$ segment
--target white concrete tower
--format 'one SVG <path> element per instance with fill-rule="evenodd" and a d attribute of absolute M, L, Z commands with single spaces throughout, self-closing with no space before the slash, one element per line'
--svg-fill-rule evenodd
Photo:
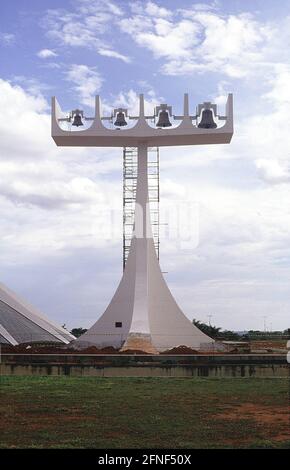
<path fill-rule="evenodd" d="M 189 145 L 213 143 L 229 143 L 233 133 L 233 117 L 232 94 L 228 98 L 226 116 L 216 116 L 216 106 L 208 103 L 199 106 L 201 116 L 204 110 L 212 110 L 216 117 L 226 120 L 225 126 L 209 128 L 194 126 L 192 121 L 198 117 L 189 115 L 188 94 L 184 99 L 184 115 L 177 118 L 182 121 L 177 127 L 170 129 L 166 128 L 158 129 L 149 126 L 144 111 L 144 97 L 140 94 L 140 112 L 136 125 L 130 129 L 109 129 L 104 127 L 100 113 L 99 99 L 96 100 L 96 113 L 92 126 L 88 129 L 78 132 L 64 131 L 58 126 L 62 116 L 55 99 L 53 99 L 52 128 L 52 135 L 57 145 L 68 146 L 134 146 L 138 148 L 138 168 L 134 228 L 129 255 L 121 281 L 110 303 L 104 313 L 87 332 L 74 342 L 76 347 L 95 345 L 99 347 L 112 346 L 126 350 L 139 350 L 149 353 L 154 353 L 182 345 L 197 349 L 206 344 L 210 347 L 213 340 L 196 328 L 180 309 L 172 295 L 163 277 L 156 254 L 151 226 L 148 190 L 148 146 Z"/>

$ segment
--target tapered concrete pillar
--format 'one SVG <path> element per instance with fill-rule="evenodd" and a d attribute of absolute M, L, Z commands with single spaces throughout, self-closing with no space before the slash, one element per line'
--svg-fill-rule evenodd
<path fill-rule="evenodd" d="M 149 299 L 150 253 L 153 249 L 154 256 L 156 256 L 151 226 L 148 187 L 148 153 L 146 144 L 140 144 L 138 147 L 138 170 L 136 196 L 135 212 L 134 227 L 131 247 L 129 257 L 135 258 L 135 284 L 134 303 L 131 323 L 127 338 L 122 350 L 140 350 L 151 353 L 157 352 L 152 343 L 149 315 Z"/>
<path fill-rule="evenodd" d="M 115 295 L 101 318 L 83 335 L 75 341 L 75 345 L 81 347 L 94 344 L 99 347 L 110 346 L 121 347 L 123 351 L 130 350 L 140 350 L 151 354 L 177 346 L 184 345 L 192 348 L 199 349 L 202 343 L 210 343 L 214 341 L 204 334 L 183 314 L 173 297 L 165 281 L 161 272 L 155 249 L 151 226 L 148 189 L 148 167 L 147 144 L 141 142 L 138 146 L 138 168 L 136 198 L 134 228 L 130 250 L 123 276 Z"/>

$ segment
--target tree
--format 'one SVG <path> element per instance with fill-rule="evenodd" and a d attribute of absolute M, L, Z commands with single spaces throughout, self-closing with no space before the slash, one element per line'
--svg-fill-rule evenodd
<path fill-rule="evenodd" d="M 228 330 L 221 331 L 221 328 L 212 325 L 208 325 L 199 321 L 195 319 L 193 319 L 193 324 L 197 327 L 204 333 L 214 339 L 219 340 L 223 340 L 234 341 L 241 340 L 241 337 L 236 333 L 232 331 Z"/>
<path fill-rule="evenodd" d="M 213 338 L 217 338 L 221 328 L 205 324 L 195 319 L 193 319 L 192 323 L 204 333 L 209 336 Z"/>
<path fill-rule="evenodd" d="M 245 338 L 240 336 L 239 334 L 233 331 L 229 330 L 224 330 L 219 333 L 219 338 L 226 341 L 238 341 L 245 340 Z"/>
<path fill-rule="evenodd" d="M 84 329 L 80 327 L 79 328 L 75 328 L 71 330 L 71 334 L 75 336 L 77 338 L 81 336 L 83 334 L 87 332 L 87 329 Z"/>

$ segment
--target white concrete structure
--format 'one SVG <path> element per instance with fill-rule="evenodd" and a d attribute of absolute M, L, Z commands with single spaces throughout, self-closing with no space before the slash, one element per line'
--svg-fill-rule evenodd
<path fill-rule="evenodd" d="M 180 124 L 176 127 L 168 129 L 154 128 L 147 122 L 144 110 L 144 100 L 143 95 L 140 95 L 140 110 L 138 119 L 134 127 L 129 129 L 109 129 L 104 126 L 102 121 L 100 109 L 100 100 L 98 96 L 96 98 L 95 116 L 91 126 L 87 129 L 76 132 L 67 131 L 60 128 L 59 124 L 59 120 L 63 118 L 63 114 L 55 97 L 52 98 L 52 136 L 55 142 L 59 146 L 77 146 L 110 147 L 138 147 L 140 142 L 146 142 L 147 147 L 153 147 L 187 145 L 220 144 L 230 143 L 233 133 L 233 96 L 229 93 L 226 108 L 226 116 L 225 123 L 222 127 L 214 129 L 202 129 L 195 126 L 189 113 L 189 107 L 188 94 L 184 95 L 184 113 Z"/>
<path fill-rule="evenodd" d="M 52 343 L 60 343 L 67 344 L 76 339 L 68 331 L 52 322 L 37 310 L 20 298 L 17 295 L 2 284 L 0 284 L 0 344 L 7 344 L 16 345 L 24 343 L 39 343 L 43 342 Z"/>
<path fill-rule="evenodd" d="M 182 345 L 197 349 L 207 344 L 212 346 L 213 340 L 196 328 L 180 309 L 169 290 L 161 272 L 155 250 L 151 227 L 148 200 L 147 149 L 152 146 L 187 145 L 229 143 L 233 133 L 233 107 L 232 94 L 228 98 L 224 126 L 216 129 L 202 129 L 194 126 L 189 111 L 188 94 L 184 99 L 184 114 L 180 123 L 176 128 L 157 129 L 150 126 L 146 120 L 143 95 L 140 95 L 140 115 L 135 126 L 130 129 L 108 129 L 103 126 L 100 110 L 100 102 L 97 96 L 95 117 L 91 128 L 76 132 L 65 131 L 60 128 L 59 121 L 62 117 L 60 109 L 54 97 L 52 103 L 52 136 L 58 146 L 134 146 L 138 148 L 138 169 L 134 231 L 130 250 L 123 276 L 115 294 L 105 312 L 95 324 L 83 335 L 74 342 L 76 347 L 95 345 L 99 347 L 112 346 L 126 350 L 138 350 L 154 353 Z"/>

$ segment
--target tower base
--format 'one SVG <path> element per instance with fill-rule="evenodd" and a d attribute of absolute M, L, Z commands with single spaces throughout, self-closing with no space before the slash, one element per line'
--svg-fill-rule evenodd
<path fill-rule="evenodd" d="M 158 354 L 158 353 L 157 349 L 153 346 L 152 342 L 151 335 L 147 334 L 137 333 L 130 333 L 128 336 L 126 341 L 122 347 L 120 351 L 122 352 L 129 351 L 141 351 L 148 354 Z"/>

